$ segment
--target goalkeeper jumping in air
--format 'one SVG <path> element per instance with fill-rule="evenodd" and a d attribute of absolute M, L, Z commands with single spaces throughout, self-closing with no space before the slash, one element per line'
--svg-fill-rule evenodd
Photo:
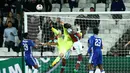
<path fill-rule="evenodd" d="M 65 66 L 66 62 L 66 60 L 68 57 L 70 50 L 73 45 L 73 42 L 69 34 L 68 33 L 66 28 L 70 27 L 70 25 L 66 23 L 65 25 L 64 23 L 63 30 L 63 35 L 60 33 L 62 32 L 60 32 L 54 28 L 52 26 L 52 31 L 53 31 L 57 38 L 57 42 L 53 43 L 44 43 L 42 44 L 43 46 L 48 45 L 56 45 L 58 49 L 58 53 L 59 53 L 58 57 L 56 57 L 56 58 L 50 66 L 52 69 L 58 62 L 62 61 L 62 65 L 60 73 L 63 73 L 64 71 Z M 46 72 L 48 73 L 52 72 L 50 71 Z"/>

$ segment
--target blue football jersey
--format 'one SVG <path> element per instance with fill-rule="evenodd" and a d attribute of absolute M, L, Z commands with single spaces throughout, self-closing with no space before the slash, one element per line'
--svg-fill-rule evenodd
<path fill-rule="evenodd" d="M 33 41 L 28 39 L 22 41 L 22 45 L 24 48 L 25 57 L 26 56 L 28 56 L 32 55 L 32 49 L 35 45 Z"/>
<path fill-rule="evenodd" d="M 101 51 L 102 47 L 102 39 L 98 37 L 95 35 L 94 35 L 90 37 L 88 41 L 88 53 L 96 52 L 97 51 Z"/>

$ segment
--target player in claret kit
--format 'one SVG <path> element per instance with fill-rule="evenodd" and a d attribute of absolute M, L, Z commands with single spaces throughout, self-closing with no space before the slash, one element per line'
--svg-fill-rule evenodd
<path fill-rule="evenodd" d="M 80 66 L 81 60 L 82 62 L 82 45 L 80 41 L 81 37 L 82 37 L 82 33 L 75 31 L 73 29 L 70 24 L 69 25 L 68 23 L 69 27 L 66 27 L 69 34 L 73 42 L 73 46 L 72 50 L 76 50 L 76 51 L 78 55 L 78 57 L 77 62 L 75 66 L 74 73 L 77 73 Z"/>
<path fill-rule="evenodd" d="M 105 73 L 105 72 L 102 65 L 103 63 L 102 53 L 101 49 L 103 49 L 102 40 L 99 36 L 98 38 L 99 29 L 98 28 L 94 28 L 93 31 L 94 35 L 91 36 L 88 41 L 88 50 L 87 54 L 89 54 L 89 73 L 94 73 L 94 66 L 96 68 L 95 73 Z"/>
<path fill-rule="evenodd" d="M 23 45 L 24 51 L 24 57 L 26 64 L 27 65 L 29 65 L 27 66 L 34 72 L 32 73 L 37 73 L 38 72 L 39 64 L 38 60 L 35 58 L 34 57 L 32 54 L 32 48 L 37 48 L 38 47 L 33 41 L 28 38 L 28 33 L 24 33 L 23 38 L 24 36 L 24 39 L 21 43 L 22 47 Z M 32 66 L 33 67 L 35 68 L 34 71 L 33 70 Z"/>

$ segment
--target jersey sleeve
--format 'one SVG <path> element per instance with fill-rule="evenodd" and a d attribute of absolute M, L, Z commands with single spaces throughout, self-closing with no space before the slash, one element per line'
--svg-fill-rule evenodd
<path fill-rule="evenodd" d="M 63 26 L 63 29 L 64 35 L 68 35 L 67 29 Z"/>
<path fill-rule="evenodd" d="M 53 33 L 54 32 L 55 35 L 58 35 L 60 32 L 56 29 L 52 27 L 51 29 Z"/>
<path fill-rule="evenodd" d="M 101 38 L 101 49 L 103 49 L 103 43 Z"/>
<path fill-rule="evenodd" d="M 92 50 L 94 43 L 93 45 L 94 41 L 93 38 L 89 38 L 88 43 L 88 53 L 91 53 L 91 48 Z"/>
<path fill-rule="evenodd" d="M 35 43 L 31 40 L 29 40 L 28 44 L 33 47 L 35 46 Z"/>

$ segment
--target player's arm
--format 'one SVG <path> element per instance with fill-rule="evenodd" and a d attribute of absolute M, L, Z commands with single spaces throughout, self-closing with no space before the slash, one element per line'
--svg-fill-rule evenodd
<path fill-rule="evenodd" d="M 90 55 L 88 54 L 91 53 L 92 44 L 91 43 L 91 39 L 89 39 L 88 42 L 88 48 L 86 56 Z"/>
<path fill-rule="evenodd" d="M 54 42 L 48 42 L 46 43 L 41 43 L 43 47 L 44 46 L 49 46 L 54 45 L 58 45 L 58 43 Z"/>
<path fill-rule="evenodd" d="M 103 50 L 103 43 L 101 41 L 101 47 Z"/>
<path fill-rule="evenodd" d="M 124 47 L 126 47 L 130 44 L 130 40 L 127 44 L 126 43 Z"/>
<path fill-rule="evenodd" d="M 37 45 L 40 45 L 36 43 L 32 40 L 31 41 L 30 39 L 28 44 L 34 48 L 38 49 L 36 48 L 40 47 Z"/>

